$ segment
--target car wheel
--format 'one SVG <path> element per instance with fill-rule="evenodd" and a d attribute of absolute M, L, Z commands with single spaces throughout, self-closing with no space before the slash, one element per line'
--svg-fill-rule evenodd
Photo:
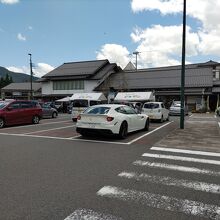
<path fill-rule="evenodd" d="M 57 113 L 55 112 L 52 113 L 52 118 L 56 118 L 57 117 Z"/>
<path fill-rule="evenodd" d="M 32 121 L 33 123 L 34 124 L 38 124 L 40 120 L 39 116 L 35 115 L 35 117 L 34 115 Z"/>
<path fill-rule="evenodd" d="M 164 120 L 163 115 L 162 114 L 160 121 L 162 124 Z"/>
<path fill-rule="evenodd" d="M 0 118 L 0 128 L 3 128 L 5 126 L 5 122 L 4 119 Z"/>
<path fill-rule="evenodd" d="M 149 131 L 149 119 L 147 119 L 145 123 L 145 126 L 143 130 L 145 131 Z"/>
<path fill-rule="evenodd" d="M 122 122 L 119 132 L 119 138 L 124 139 L 127 137 L 128 129 L 128 127 L 127 122 L 123 121 L 125 122 Z"/>

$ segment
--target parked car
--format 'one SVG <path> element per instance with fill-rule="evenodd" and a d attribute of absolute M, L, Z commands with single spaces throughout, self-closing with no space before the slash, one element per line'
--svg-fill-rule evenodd
<path fill-rule="evenodd" d="M 5 126 L 9 125 L 24 124 L 29 123 L 38 124 L 40 120 L 42 117 L 42 109 L 38 102 L 34 101 L 19 101 L 15 100 L 17 101 L 6 102 L 8 101 L 2 102 L 0 104 L 0 128 L 2 128 Z"/>
<path fill-rule="evenodd" d="M 72 101 L 72 106 L 71 117 L 73 122 L 77 121 L 77 116 L 81 113 L 85 111 L 88 107 L 96 105 L 101 103 L 101 101 L 99 100 L 82 99 L 75 99 L 73 100 Z"/>
<path fill-rule="evenodd" d="M 169 120 L 169 110 L 165 108 L 163 102 L 147 102 L 146 104 L 145 102 L 141 110 L 142 114 L 147 114 L 149 116 L 150 120 L 160 120 L 160 122 L 162 122 L 166 120 Z"/>
<path fill-rule="evenodd" d="M 90 107 L 87 109 L 77 117 L 76 131 L 82 135 L 87 135 L 88 133 L 103 134 L 116 134 L 122 139 L 126 137 L 129 132 L 137 131 L 142 129 L 147 131 L 149 128 L 149 117 L 145 114 L 137 114 L 134 109 L 126 105 L 112 104 L 101 104 L 103 105 L 98 105 Z"/>
<path fill-rule="evenodd" d="M 58 116 L 58 112 L 54 107 L 53 109 L 50 105 L 44 104 L 41 105 L 42 109 L 42 118 L 49 118 L 47 117 L 56 118 Z"/>
<path fill-rule="evenodd" d="M 169 114 L 172 115 L 180 115 L 181 113 L 181 101 L 173 101 L 169 110 L 170 110 Z M 187 115 L 188 115 L 188 108 L 184 103 L 184 114 Z"/>

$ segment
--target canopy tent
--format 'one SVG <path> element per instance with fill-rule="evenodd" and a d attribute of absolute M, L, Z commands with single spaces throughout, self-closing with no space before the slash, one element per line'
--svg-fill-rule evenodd
<path fill-rule="evenodd" d="M 106 98 L 103 93 L 77 93 L 73 94 L 70 98 L 70 100 L 81 99 L 92 100 L 96 100 L 105 101 L 106 99 Z"/>
<path fill-rule="evenodd" d="M 153 92 L 119 92 L 116 96 L 114 100 L 115 101 L 154 101 L 155 99 L 154 94 L 153 96 Z"/>
<path fill-rule="evenodd" d="M 57 102 L 69 102 L 71 97 L 68 96 L 61 99 L 55 101 Z"/>

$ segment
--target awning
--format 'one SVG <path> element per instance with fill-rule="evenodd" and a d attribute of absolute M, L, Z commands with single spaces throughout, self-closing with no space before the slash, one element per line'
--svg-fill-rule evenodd
<path fill-rule="evenodd" d="M 107 100 L 103 93 L 77 93 L 73 94 L 70 98 L 70 100 L 80 99 L 93 100 L 98 100 L 102 101 Z"/>
<path fill-rule="evenodd" d="M 61 99 L 55 101 L 57 102 L 69 102 L 70 101 L 70 97 L 68 96 Z"/>
<path fill-rule="evenodd" d="M 213 93 L 220 93 L 220 87 L 213 87 L 212 90 Z"/>
<path fill-rule="evenodd" d="M 154 97 L 153 92 L 119 92 L 116 96 L 114 100 L 115 101 L 147 101 L 149 100 L 153 101 L 154 99 Z"/>

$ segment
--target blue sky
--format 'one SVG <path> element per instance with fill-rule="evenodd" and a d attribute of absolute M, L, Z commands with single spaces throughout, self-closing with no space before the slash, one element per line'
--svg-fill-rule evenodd
<path fill-rule="evenodd" d="M 163 66 L 180 64 L 181 60 L 182 26 L 182 0 L 71 0 L 0 0 L 0 65 L 14 71 L 29 73 L 29 60 L 28 53 L 32 53 L 32 60 L 35 65 L 34 73 L 38 76 L 42 76 L 54 68 L 66 62 L 83 61 L 101 59 L 108 59 L 112 62 L 115 62 L 123 68 L 130 61 L 135 63 L 134 51 L 139 51 L 138 60 L 138 68 L 143 68 L 155 66 Z M 187 44 L 186 59 L 187 63 L 202 62 L 210 60 L 220 61 L 220 25 L 218 21 L 220 20 L 220 0 L 192 0 L 187 2 Z"/>

